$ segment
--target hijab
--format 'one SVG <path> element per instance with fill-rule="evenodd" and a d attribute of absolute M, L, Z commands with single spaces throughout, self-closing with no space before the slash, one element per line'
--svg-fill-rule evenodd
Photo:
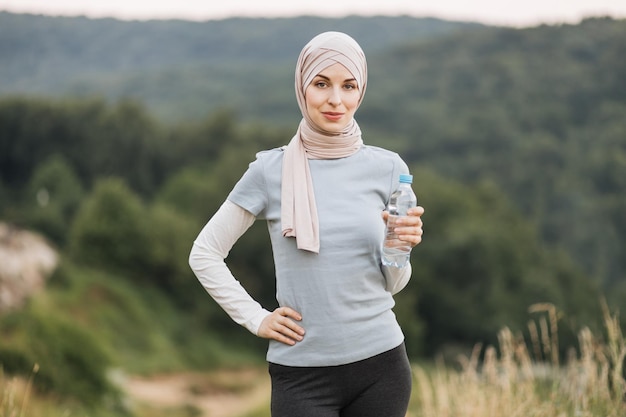
<path fill-rule="evenodd" d="M 367 82 L 367 65 L 363 51 L 356 41 L 348 35 L 338 32 L 324 32 L 313 38 L 302 50 L 298 59 L 295 71 L 295 88 L 297 101 L 303 117 L 295 134 L 285 149 L 283 162 L 281 196 L 281 224 L 283 236 L 296 238 L 298 249 L 319 253 L 319 223 L 308 159 L 333 159 L 347 157 L 357 152 L 363 144 L 360 128 L 354 118 L 341 132 L 329 132 L 314 123 L 309 116 L 306 108 L 305 91 L 314 78 L 327 67 L 339 63 L 346 67 L 355 79 L 361 95 L 358 104 L 362 101 Z"/>

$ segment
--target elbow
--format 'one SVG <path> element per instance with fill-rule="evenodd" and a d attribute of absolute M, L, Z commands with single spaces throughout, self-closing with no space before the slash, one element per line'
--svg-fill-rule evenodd
<path fill-rule="evenodd" d="M 217 252 L 194 243 L 189 255 L 188 263 L 193 272 L 198 276 L 205 273 L 208 270 L 224 263 L 224 258 Z"/>
<path fill-rule="evenodd" d="M 201 258 L 200 253 L 197 246 L 194 244 L 190 252 L 188 260 L 188 263 L 193 272 L 197 272 L 200 267 Z"/>

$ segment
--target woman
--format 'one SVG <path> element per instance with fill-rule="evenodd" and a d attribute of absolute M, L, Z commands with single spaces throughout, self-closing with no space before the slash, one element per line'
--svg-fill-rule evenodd
<path fill-rule="evenodd" d="M 402 289 L 410 279 L 411 267 L 395 268 L 381 265 L 381 248 L 384 235 L 385 206 L 402 173 L 408 173 L 408 167 L 396 153 L 363 144 L 359 127 L 353 116 L 361 103 L 367 85 L 367 64 L 360 46 L 350 36 L 337 32 L 327 32 L 314 37 L 302 50 L 296 66 L 295 90 L 303 118 L 295 135 L 286 147 L 260 152 L 219 209 L 200 233 L 190 254 L 190 265 L 203 286 L 232 318 L 258 336 L 269 339 L 267 357 L 272 383 L 272 417 L 405 417 L 411 389 L 411 372 L 404 345 L 404 337 L 393 312 L 393 295 Z M 224 261 L 233 245 L 256 219 L 265 219 L 268 225 L 275 262 L 278 308 L 272 312 L 266 310 L 247 293 L 231 274 Z M 411 211 L 403 226 L 396 229 L 401 238 L 415 246 L 421 241 L 423 208 L 417 207 Z"/>

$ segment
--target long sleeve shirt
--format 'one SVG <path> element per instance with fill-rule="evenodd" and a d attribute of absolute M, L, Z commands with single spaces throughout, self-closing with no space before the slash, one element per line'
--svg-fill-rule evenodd
<path fill-rule="evenodd" d="M 303 341 L 291 347 L 271 340 L 267 360 L 289 366 L 330 366 L 361 360 L 393 348 L 402 342 L 403 336 L 392 311 L 394 304 L 392 295 L 404 288 L 411 276 L 411 267 L 395 268 L 382 266 L 380 260 L 384 226 L 381 215 L 400 173 L 408 173 L 407 167 L 397 154 L 367 145 L 353 156 L 334 160 L 310 160 L 320 221 L 321 250 L 319 254 L 298 250 L 293 238 L 282 237 L 280 222 L 280 180 L 282 151 L 277 149 L 260 153 L 220 208 L 203 229 L 195 241 L 190 256 L 190 265 L 206 290 L 234 320 L 256 334 L 263 319 L 270 313 L 251 297 L 231 273 L 225 261 L 233 245 L 258 217 L 267 221 L 276 265 L 277 297 L 279 305 L 292 307 L 303 315 L 302 325 L 307 332 Z"/>

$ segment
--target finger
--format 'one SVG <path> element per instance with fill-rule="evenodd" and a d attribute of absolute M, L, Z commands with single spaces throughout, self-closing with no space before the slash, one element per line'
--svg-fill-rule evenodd
<path fill-rule="evenodd" d="M 295 342 L 303 341 L 304 335 L 300 334 L 293 330 L 285 326 L 281 326 L 278 330 L 275 331 L 286 338 Z"/>
<path fill-rule="evenodd" d="M 277 309 L 277 311 L 280 316 L 287 317 L 291 318 L 295 320 L 300 321 L 302 320 L 302 316 L 296 311 L 289 307 L 281 307 Z"/>
<path fill-rule="evenodd" d="M 422 223 L 420 222 L 414 222 L 414 224 L 407 224 L 400 226 L 394 228 L 394 232 L 399 236 L 404 235 L 421 235 L 423 232 Z"/>
<path fill-rule="evenodd" d="M 270 333 L 269 338 L 277 341 L 291 346 L 295 345 L 298 342 L 292 338 L 290 338 L 278 331 L 274 331 Z"/>
<path fill-rule="evenodd" d="M 295 334 L 299 336 L 304 336 L 304 329 L 293 320 L 299 321 L 303 320 L 302 319 L 301 315 L 296 311 L 288 307 L 282 307 L 276 310 L 279 315 L 277 320 L 277 324 L 284 327 Z"/>
<path fill-rule="evenodd" d="M 407 213 L 408 214 L 411 216 L 422 216 L 424 213 L 424 208 L 421 206 L 415 206 L 417 207 L 410 208 Z"/>
<path fill-rule="evenodd" d="M 292 345 L 302 340 L 304 336 L 304 330 L 300 326 L 296 325 L 294 321 L 289 318 L 283 316 L 279 316 L 270 323 L 270 332 L 269 337 L 278 341 Z"/>
<path fill-rule="evenodd" d="M 265 320 L 264 320 L 258 333 L 260 337 L 278 341 L 288 345 L 294 345 L 297 341 L 303 337 L 299 337 L 293 332 L 279 322 L 279 320 L 289 320 L 280 316 L 275 312 Z"/>
<path fill-rule="evenodd" d="M 423 229 L 421 224 L 413 226 L 407 226 L 399 227 L 395 228 L 395 232 L 400 239 L 409 239 L 415 236 L 423 236 Z"/>
<path fill-rule="evenodd" d="M 301 321 L 302 317 L 300 313 L 288 307 L 280 307 L 274 311 L 278 314 L 277 323 L 278 325 L 286 327 L 290 331 L 299 336 L 301 341 L 301 336 L 303 336 L 305 332 L 303 328 L 292 320 Z"/>
<path fill-rule="evenodd" d="M 282 318 L 284 319 L 280 320 L 280 324 L 285 328 L 288 330 L 284 332 L 291 337 L 295 335 L 301 337 L 297 340 L 301 340 L 301 338 L 304 335 L 305 331 L 304 329 L 288 317 L 284 317 Z"/>
<path fill-rule="evenodd" d="M 419 227 L 420 227 L 424 224 L 420 217 L 414 216 L 407 216 L 402 218 L 396 223 L 402 228 Z"/>
<path fill-rule="evenodd" d="M 408 242 L 412 244 L 412 246 L 416 246 L 417 244 L 421 243 L 422 239 L 423 232 L 421 228 L 415 233 L 411 234 L 407 234 L 397 235 L 400 240 Z"/>
<path fill-rule="evenodd" d="M 403 227 L 420 226 L 424 223 L 423 222 L 421 218 L 421 215 L 414 214 L 410 214 L 410 215 L 398 217 L 395 221 L 395 224 L 399 227 Z"/>

